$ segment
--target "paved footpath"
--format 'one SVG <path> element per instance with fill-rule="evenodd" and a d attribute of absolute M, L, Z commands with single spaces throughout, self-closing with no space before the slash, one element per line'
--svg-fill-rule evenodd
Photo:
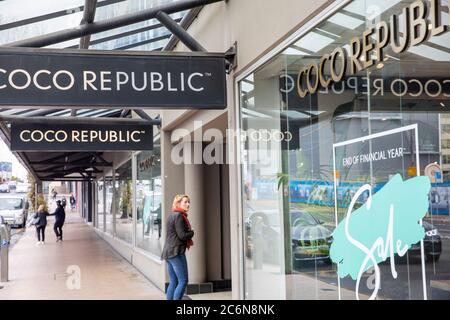
<path fill-rule="evenodd" d="M 76 213 L 68 215 L 64 230 L 64 242 L 57 244 L 53 228 L 53 217 L 48 218 L 49 223 L 46 229 L 46 245 L 36 245 L 35 227 L 30 227 L 10 251 L 10 269 L 9 282 L 0 283 L 0 300 L 13 299 L 142 299 L 165 299 L 163 292 L 155 286 L 109 246 L 106 242 L 97 236 L 90 226 L 86 225 L 83 220 Z"/>

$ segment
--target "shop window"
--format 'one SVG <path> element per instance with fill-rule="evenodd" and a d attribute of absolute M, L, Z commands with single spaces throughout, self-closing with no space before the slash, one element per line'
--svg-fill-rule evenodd
<path fill-rule="evenodd" d="M 367 183 L 375 196 L 392 179 L 410 180 L 418 175 L 428 175 L 431 182 L 427 208 L 423 213 L 424 251 L 419 242 L 411 244 L 407 251 L 394 254 L 396 277 L 391 272 L 390 257 L 377 265 L 381 271 L 380 287 L 376 299 L 450 299 L 450 293 L 442 289 L 449 280 L 450 218 L 448 167 L 443 175 L 444 165 L 450 163 L 450 156 L 444 150 L 450 147 L 448 119 L 450 102 L 450 51 L 449 32 L 427 38 L 420 46 L 410 46 L 398 54 L 388 44 L 380 61 L 375 50 L 355 62 L 369 67 L 350 69 L 355 60 L 348 59 L 341 78 L 335 74 L 345 65 L 338 58 L 343 49 L 352 56 L 351 40 L 383 21 L 388 21 L 393 14 L 401 21 L 403 9 L 411 5 L 411 1 L 356 0 L 344 7 L 255 71 L 239 82 L 241 128 L 246 135 L 241 147 L 244 162 L 242 166 L 244 263 L 245 299 L 368 299 L 374 291 L 377 273 L 373 266 L 360 275 L 359 295 L 356 295 L 356 280 L 348 275 L 339 277 L 343 261 L 333 261 L 331 254 L 335 227 L 343 221 L 356 192 Z M 349 141 L 377 133 L 385 138 L 346 145 Z M 370 194 L 365 192 L 355 201 L 354 211 L 367 203 Z M 412 129 L 387 136 L 393 130 L 408 126 L 417 126 L 418 142 Z M 448 23 L 448 9 L 443 6 L 437 11 Z M 325 61 L 321 80 L 317 75 L 322 57 Z M 375 231 L 375 223 L 367 227 L 368 234 Z M 352 162 L 350 156 L 356 156 L 360 163 Z M 431 165 L 441 169 L 426 170 Z M 337 60 L 330 63 L 332 53 Z M 338 143 L 343 143 L 344 147 L 333 147 Z M 401 33 L 405 26 L 400 22 Z M 400 224 L 397 233 L 405 226 Z M 419 197 L 413 192 L 409 197 Z"/>
<path fill-rule="evenodd" d="M 162 190 L 160 146 L 159 141 L 154 143 L 154 148 L 152 151 L 139 153 L 136 158 L 137 162 L 136 200 L 137 212 L 136 245 L 140 248 L 158 256 L 159 257 L 161 253 L 163 242 L 161 237 L 162 225 Z"/>
<path fill-rule="evenodd" d="M 116 225 L 115 226 L 116 236 L 129 243 L 130 245 L 132 242 L 133 228 L 132 205 L 132 188 L 131 159 L 117 169 L 116 170 L 116 186 L 115 190 L 116 194 L 116 204 L 115 213 L 116 217 L 115 221 Z"/>

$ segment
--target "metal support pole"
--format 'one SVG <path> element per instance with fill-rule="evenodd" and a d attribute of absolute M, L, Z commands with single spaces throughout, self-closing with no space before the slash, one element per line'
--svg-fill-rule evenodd
<path fill-rule="evenodd" d="M 184 29 L 166 13 L 161 11 L 157 13 L 156 18 L 170 31 L 182 42 L 192 51 L 206 52 L 207 50 L 199 43 Z"/>
<path fill-rule="evenodd" d="M 93 206 L 93 226 L 96 228 L 98 228 L 98 184 L 96 180 L 89 182 L 92 184 L 92 188 Z"/>
<path fill-rule="evenodd" d="M 154 120 L 144 111 L 140 109 L 133 109 L 134 112 L 141 118 L 145 120 L 151 121 L 155 121 L 158 122 L 158 121 L 159 120 Z M 159 125 L 161 124 L 159 122 Z M 160 122 L 160 120 L 159 121 Z"/>
<path fill-rule="evenodd" d="M 93 22 L 94 21 L 97 4 L 97 0 L 85 0 L 84 10 L 83 14 L 83 18 L 80 24 L 80 25 L 89 24 Z M 90 35 L 87 35 L 87 36 L 80 38 L 80 43 L 79 48 L 82 49 L 88 49 L 90 44 Z"/>
<path fill-rule="evenodd" d="M 156 18 L 175 36 L 192 51 L 197 52 L 207 52 L 207 50 L 196 40 L 179 24 L 170 17 L 167 13 L 163 12 L 157 12 Z M 229 74 L 236 66 L 236 48 L 237 44 L 235 43 L 226 53 L 226 72 Z"/>
<path fill-rule="evenodd" d="M 83 37 L 88 35 L 105 31 L 133 24 L 155 18 L 158 12 L 162 11 L 170 14 L 187 10 L 197 7 L 223 1 L 224 0 L 185 0 L 167 3 L 134 13 L 128 14 L 97 22 L 86 24 L 73 28 L 63 30 L 44 35 L 7 44 L 3 45 L 9 47 L 43 47 L 62 42 Z"/>
<path fill-rule="evenodd" d="M 130 110 L 128 109 L 123 109 L 120 115 L 120 118 L 124 118 L 128 112 Z"/>
<path fill-rule="evenodd" d="M 34 207 L 34 211 L 37 212 L 38 208 L 38 184 L 39 183 L 35 182 L 35 196 Z"/>
<path fill-rule="evenodd" d="M 5 221 L 0 221 L 0 282 L 7 282 L 9 277 L 9 253 L 10 235 L 8 227 L 4 222 Z M 3 218 L 0 219 L 1 220 L 3 220 Z"/>
<path fill-rule="evenodd" d="M 160 125 L 161 123 L 160 119 L 151 119 L 144 111 L 140 110 L 143 113 L 147 115 L 148 119 L 119 118 L 105 118 L 97 117 L 93 118 L 85 117 L 34 117 L 10 116 L 6 116 L 0 115 L 0 121 L 3 121 L 19 123 L 28 123 L 55 124 L 61 124 L 63 123 L 68 124 L 72 123 L 74 124 L 78 123 L 83 124 L 89 123 L 94 124 L 125 124 L 146 125 L 151 124 L 156 125 Z"/>
<path fill-rule="evenodd" d="M 186 14 L 183 17 L 179 23 L 182 28 L 186 30 L 189 28 L 189 27 L 197 17 L 200 12 L 203 8 L 204 7 L 197 7 L 193 9 L 192 9 Z M 162 50 L 163 51 L 173 51 L 176 45 L 179 40 L 176 36 L 172 36 Z"/>

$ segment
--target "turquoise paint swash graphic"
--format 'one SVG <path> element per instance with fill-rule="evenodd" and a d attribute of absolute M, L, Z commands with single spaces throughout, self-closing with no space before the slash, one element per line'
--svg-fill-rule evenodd
<path fill-rule="evenodd" d="M 369 299 L 375 299 L 380 286 L 380 272 L 378 264 L 390 258 L 391 272 L 393 277 L 397 278 L 394 255 L 403 256 L 413 244 L 417 243 L 425 237 L 425 231 L 420 222 L 427 212 L 429 204 L 428 196 L 431 186 L 429 178 L 425 176 L 416 177 L 404 181 L 400 174 L 396 174 L 385 186 L 372 196 L 370 185 L 364 185 L 355 194 L 350 204 L 345 218 L 338 225 L 333 233 L 333 242 L 330 249 L 330 256 L 333 262 L 338 264 L 338 274 L 341 279 L 349 275 L 356 281 L 356 298 L 359 299 L 359 283 L 363 273 L 373 267 L 375 274 L 375 287 Z M 370 196 L 364 205 L 353 211 L 356 200 L 365 192 L 369 192 Z"/>

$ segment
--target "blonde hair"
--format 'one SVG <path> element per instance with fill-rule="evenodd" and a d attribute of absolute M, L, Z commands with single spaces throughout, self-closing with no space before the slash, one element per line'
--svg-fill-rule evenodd
<path fill-rule="evenodd" d="M 44 211 L 45 207 L 45 206 L 41 204 L 40 206 L 39 204 L 38 211 Z"/>
<path fill-rule="evenodd" d="M 181 199 L 187 198 L 190 203 L 190 199 L 188 195 L 184 194 L 177 194 L 174 198 L 172 206 L 172 209 L 174 209 L 178 207 L 180 202 L 183 200 Z"/>

